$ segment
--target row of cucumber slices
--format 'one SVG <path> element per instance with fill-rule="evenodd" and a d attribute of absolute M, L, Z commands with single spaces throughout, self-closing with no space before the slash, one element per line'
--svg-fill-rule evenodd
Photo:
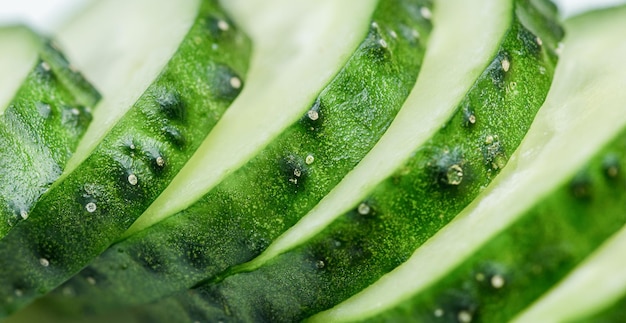
<path fill-rule="evenodd" d="M 375 321 L 379 322 L 620 321 L 626 300 L 626 275 L 622 275 L 626 192 L 626 93 L 626 70 L 620 62 L 625 55 L 626 6 L 585 13 L 562 23 L 555 6 L 549 0 L 257 0 L 111 1 L 94 2 L 56 32 L 53 42 L 23 27 L 0 27 L 1 58 L 0 105 L 0 316 L 10 322 L 50 321 L 213 322 Z"/>

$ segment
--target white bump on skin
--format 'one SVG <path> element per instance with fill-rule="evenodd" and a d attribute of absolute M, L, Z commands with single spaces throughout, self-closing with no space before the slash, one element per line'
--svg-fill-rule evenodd
<path fill-rule="evenodd" d="M 217 24 L 218 28 L 223 31 L 227 31 L 230 27 L 228 23 L 226 21 L 222 20 L 219 20 Z"/>
<path fill-rule="evenodd" d="M 88 212 L 91 213 L 95 212 L 97 208 L 96 204 L 93 202 L 88 202 L 85 207 Z"/>
<path fill-rule="evenodd" d="M 361 203 L 358 207 L 357 212 L 362 215 L 366 215 L 370 213 L 371 209 L 366 203 Z"/>
<path fill-rule="evenodd" d="M 305 159 L 306 164 L 309 165 L 313 163 L 315 159 L 314 160 L 314 156 L 310 155 L 308 155 Z"/>
<path fill-rule="evenodd" d="M 241 88 L 242 84 L 241 80 L 237 77 L 232 77 L 230 80 L 230 84 L 233 88 L 237 89 Z"/>
<path fill-rule="evenodd" d="M 138 179 L 136 175 L 134 174 L 130 174 L 128 177 L 128 182 L 132 185 L 134 186 L 137 185 L 138 181 Z"/>
<path fill-rule="evenodd" d="M 499 275 L 494 275 L 491 279 L 491 284 L 494 288 L 498 289 L 502 288 L 505 284 L 505 281 L 503 277 Z"/>
<path fill-rule="evenodd" d="M 309 118 L 313 121 L 318 120 L 319 116 L 319 113 L 317 111 L 313 110 L 309 110 L 307 114 Z"/>
<path fill-rule="evenodd" d="M 156 163 L 159 167 L 163 167 L 165 165 L 165 161 L 163 157 L 160 156 L 156 158 Z"/>
<path fill-rule="evenodd" d="M 503 59 L 501 63 L 502 67 L 502 69 L 505 71 L 503 72 L 508 72 L 510 68 L 510 62 L 507 58 Z"/>
<path fill-rule="evenodd" d="M 420 10 L 421 15 L 425 18 L 425 19 L 430 20 L 432 16 L 432 13 L 429 8 L 425 7 L 421 7 Z"/>

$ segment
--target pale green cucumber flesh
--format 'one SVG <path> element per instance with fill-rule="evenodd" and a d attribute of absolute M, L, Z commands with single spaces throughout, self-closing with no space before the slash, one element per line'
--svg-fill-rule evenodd
<path fill-rule="evenodd" d="M 424 46 L 430 30 L 430 22 L 419 14 L 419 10 L 428 10 L 429 3 L 416 1 L 382 1 L 376 11 L 361 25 L 366 35 L 362 43 L 336 76 L 321 92 L 311 105 L 303 107 L 300 118 L 251 160 L 189 208 L 129 237 L 125 240 L 112 246 L 95 262 L 60 289 L 61 293 L 74 295 L 67 301 L 75 306 L 83 300 L 99 298 L 99 306 L 106 309 L 107 303 L 128 305 L 145 303 L 191 287 L 203 280 L 214 280 L 215 276 L 233 266 L 250 260 L 256 256 L 274 239 L 293 224 L 310 209 L 359 162 L 385 131 L 402 105 L 416 79 L 424 52 Z M 402 11 L 406 7 L 413 11 Z"/>
<path fill-rule="evenodd" d="M 301 247 L 270 260 L 263 266 L 251 272 L 235 274 L 221 281 L 204 284 L 190 292 L 179 294 L 179 302 L 190 319 L 217 318 L 236 321 L 298 321 L 338 303 L 362 289 L 409 257 L 412 251 L 468 204 L 491 179 L 507 160 L 507 152 L 515 149 L 531 123 L 549 88 L 554 68 L 550 50 L 544 50 L 534 34 L 520 24 L 512 7 L 509 13 L 512 18 L 504 37 L 493 41 L 501 45 L 490 57 L 491 62 L 463 100 L 458 105 L 455 114 L 424 147 L 420 147 L 411 159 L 392 176 L 374 189 L 368 198 Z M 167 307 L 158 302 L 152 309 L 157 311 Z M 547 31 L 537 28 L 540 37 Z"/>
<path fill-rule="evenodd" d="M 12 60 L 12 65 L 3 70 L 3 77 L 11 78 L 15 85 L 5 84 L 9 80 L 0 81 L 10 95 L 14 95 L 0 116 L 0 238 L 4 236 L 19 222 L 28 218 L 31 209 L 43 193 L 58 179 L 91 121 L 91 109 L 99 98 L 98 92 L 77 73 L 72 71 L 60 52 L 50 46 L 47 40 L 24 27 L 18 26 L 0 29 L 0 40 L 3 50 L 0 64 L 7 64 Z M 14 86 L 18 86 L 17 90 L 13 91 Z"/>
<path fill-rule="evenodd" d="M 243 76 L 247 69 L 250 46 L 248 39 L 235 27 L 213 1 L 205 1 L 200 5 L 194 24 L 165 68 L 123 118 L 119 120 L 88 158 L 43 196 L 26 221 L 21 221 L 0 242 L 0 257 L 4 260 L 0 271 L 0 316 L 5 316 L 51 290 L 76 273 L 124 232 L 168 184 L 185 162 L 200 144 L 217 120 L 240 91 Z M 218 50 L 210 50 L 214 44 L 218 45 Z"/>
<path fill-rule="evenodd" d="M 624 24 L 623 15 L 613 20 L 593 20 L 583 28 L 569 24 L 568 34 L 551 91 L 526 138 L 514 156 L 515 162 L 510 164 L 487 191 L 451 223 L 414 253 L 408 262 L 349 301 L 333 309 L 333 317 L 339 321 L 363 319 L 357 309 L 374 306 L 380 314 L 371 321 L 391 321 L 410 316 L 422 321 L 507 321 L 547 290 L 613 233 L 623 227 L 626 220 L 622 208 L 626 200 L 622 170 L 624 166 L 625 96 L 618 90 L 626 85 L 625 69 L 616 67 L 612 62 L 626 53 L 626 45 L 616 43 Z M 539 319 L 552 321 L 548 315 Z"/>

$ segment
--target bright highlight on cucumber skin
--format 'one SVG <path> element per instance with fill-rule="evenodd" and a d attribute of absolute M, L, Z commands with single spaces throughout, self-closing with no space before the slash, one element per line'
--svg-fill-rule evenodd
<path fill-rule="evenodd" d="M 430 28 L 430 21 L 422 16 L 396 12 L 405 7 L 418 11 L 426 6 L 425 2 L 384 1 L 374 10 L 375 6 L 366 5 L 369 11 L 358 28 L 362 41 L 345 65 L 337 67 L 338 73 L 334 78 L 308 106 L 301 107 L 299 118 L 255 157 L 196 203 L 179 214 L 174 215 L 114 245 L 80 275 L 62 287 L 60 291 L 75 296 L 67 299 L 75 306 L 85 299 L 100 299 L 100 307 L 96 311 L 112 306 L 145 303 L 193 286 L 204 280 L 210 280 L 230 267 L 252 259 L 275 237 L 298 220 L 342 178 L 378 140 L 397 113 L 417 78 Z M 91 284 L 89 278 L 95 278 L 104 284 Z M 338 9 L 351 10 L 343 5 Z M 175 263 L 166 259 L 179 259 Z"/>
<path fill-rule="evenodd" d="M 332 318 L 358 319 L 361 308 L 375 307 L 380 315 L 373 320 L 392 320 L 409 316 L 427 320 L 470 318 L 474 321 L 507 321 L 556 283 L 613 232 L 622 228 L 626 220 L 622 211 L 626 198 L 621 170 L 624 166 L 625 94 L 620 89 L 626 86 L 626 70 L 612 64 L 626 53 L 626 45 L 615 42 L 622 37 L 625 10 L 614 9 L 614 19 L 592 13 L 567 22 L 567 36 L 552 88 L 530 131 L 510 164 L 491 187 L 453 222 L 439 232 L 415 253 L 409 261 L 350 300 L 332 310 Z M 573 311 L 572 302 L 566 302 L 553 314 L 550 310 L 530 321 L 562 321 L 556 317 L 567 317 L 568 311 Z M 582 289 L 580 293 L 586 303 L 591 291 Z"/>
<path fill-rule="evenodd" d="M 241 80 L 247 69 L 250 50 L 249 40 L 232 25 L 226 32 L 218 27 L 219 21 L 229 21 L 213 1 L 203 1 L 198 10 L 198 18 L 177 51 L 159 76 L 125 116 L 120 120 L 88 158 L 43 197 L 30 215 L 28 221 L 23 221 L 0 241 L 0 258 L 4 259 L 0 271 L 0 316 L 5 316 L 51 290 L 77 272 L 122 234 L 168 184 L 185 162 L 192 154 L 241 89 L 233 87 L 231 80 L 236 77 Z M 220 50 L 206 51 L 217 43 Z"/>
<path fill-rule="evenodd" d="M 3 69 L 0 85 L 4 86 L 2 93 L 13 98 L 3 98 L 0 122 L 0 238 L 4 237 L 16 224 L 28 218 L 32 208 L 39 198 L 60 176 L 91 121 L 93 108 L 100 97 L 97 91 L 67 62 L 62 54 L 46 39 L 23 26 L 0 27 L 0 44 L 3 49 L 0 55 L 0 64 Z"/>

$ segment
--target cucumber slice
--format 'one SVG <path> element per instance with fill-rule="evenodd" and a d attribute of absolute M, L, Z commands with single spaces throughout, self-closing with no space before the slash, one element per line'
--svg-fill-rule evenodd
<path fill-rule="evenodd" d="M 427 1 L 394 1 L 381 1 L 374 11 L 375 3 L 357 2 L 368 12 L 352 33 L 359 33 L 362 42 L 334 78 L 313 101 L 301 107 L 296 120 L 255 157 L 188 209 L 128 238 L 112 247 L 61 290 L 75 296 L 69 300 L 74 307 L 83 300 L 99 299 L 98 307 L 106 309 L 107 303 L 122 305 L 142 304 L 191 287 L 204 279 L 211 279 L 231 266 L 247 261 L 258 255 L 268 243 L 293 224 L 322 198 L 369 150 L 386 130 L 409 93 L 416 79 L 424 52 L 424 45 L 430 30 L 430 21 L 418 13 L 430 9 Z M 339 24 L 344 20 L 340 13 L 352 12 L 358 3 L 334 2 Z M 281 28 L 294 28 L 290 23 Z M 279 4 L 263 2 L 268 6 Z M 88 310 L 96 311 L 93 305 Z M 331 28 L 323 29 L 333 33 Z"/>
<path fill-rule="evenodd" d="M 0 239 L 4 236 L 19 222 L 28 218 L 32 208 L 43 193 L 58 179 L 91 121 L 91 109 L 99 99 L 99 94 L 80 74 L 73 71 L 61 53 L 52 47 L 51 43 L 24 26 L 0 27 L 0 68 L 3 72 L 0 81 L 0 143 Z"/>
<path fill-rule="evenodd" d="M 241 77 L 247 69 L 250 46 L 249 40 L 232 24 L 215 2 L 207 0 L 201 2 L 193 1 L 186 4 L 196 11 L 187 34 L 177 39 L 167 39 L 177 44 L 175 53 L 161 62 L 150 62 L 164 67 L 156 77 L 129 90 L 146 89 L 127 112 L 115 123 L 84 161 L 43 196 L 31 213 L 28 220 L 20 222 L 0 242 L 0 258 L 4 260 L 0 272 L 0 317 L 5 316 L 51 290 L 76 273 L 122 234 L 161 192 L 190 157 L 216 122 L 240 91 L 242 84 Z M 144 1 L 142 6 L 135 7 L 135 2 L 127 7 L 122 7 L 126 2 L 119 0 L 116 11 L 110 11 L 105 20 L 93 20 L 94 25 L 107 24 L 125 8 L 132 9 L 140 17 L 162 4 L 169 9 L 168 2 Z M 146 32 L 158 33 L 159 24 Z M 177 20 L 166 14 L 162 18 Z M 94 11 L 102 8 L 95 4 Z"/>
<path fill-rule="evenodd" d="M 296 321 L 330 307 L 360 290 L 406 259 L 414 249 L 463 208 L 491 179 L 506 160 L 505 152 L 513 150 L 520 142 L 548 91 L 554 66 L 551 49 L 556 46 L 554 31 L 560 34 L 560 29 L 549 29 L 540 24 L 549 18 L 535 11 L 535 7 L 526 2 L 478 1 L 449 1 L 436 4 L 434 32 L 430 40 L 422 72 L 410 98 L 396 119 L 399 123 L 392 126 L 370 153 L 326 199 L 327 205 L 333 205 L 324 212 L 336 212 L 346 207 L 352 209 L 302 247 L 269 260 L 265 265 L 254 271 L 230 276 L 219 282 L 211 282 L 143 309 L 149 320 L 159 320 L 173 313 L 188 320 L 281 321 Z M 398 170 L 376 187 L 364 203 L 347 204 L 363 187 L 361 179 L 370 176 L 377 168 L 370 166 L 391 167 L 389 160 L 404 151 L 409 155 L 417 150 L 407 161 L 406 157 L 396 160 Z M 425 115 L 435 106 L 448 112 L 447 119 L 428 118 L 433 125 L 421 125 L 434 131 L 433 137 L 412 139 L 417 143 L 407 146 L 407 134 L 415 130 L 415 118 L 403 119 L 410 113 Z M 454 62 L 467 63 L 462 53 L 480 51 L 482 59 L 460 69 L 449 68 Z M 460 92 L 449 102 L 450 81 L 461 79 Z M 485 20 L 480 14 L 484 10 L 490 13 L 491 20 Z M 545 40 L 540 44 L 538 37 L 526 28 L 530 28 Z M 307 235 L 301 228 L 291 236 Z M 432 97 L 442 101 L 434 105 Z M 391 142 L 398 142 L 390 146 L 381 146 Z M 493 135 L 502 135 L 498 142 Z"/>
<path fill-rule="evenodd" d="M 537 322 L 541 321 L 564 322 L 617 322 L 626 315 L 626 276 L 623 269 L 626 264 L 626 258 L 620 256 L 626 246 L 626 228 L 622 229 L 604 244 L 557 285 L 512 320 L 516 322 Z"/>
<path fill-rule="evenodd" d="M 621 169 L 626 165 L 625 147 L 626 115 L 624 108 L 626 94 L 620 90 L 626 86 L 626 69 L 612 63 L 626 54 L 626 44 L 620 41 L 626 22 L 623 7 L 612 16 L 608 14 L 568 22 L 568 34 L 552 89 L 526 138 L 510 164 L 486 193 L 412 255 L 409 261 L 350 300 L 328 312 L 318 316 L 319 320 L 331 318 L 338 321 L 360 320 L 375 314 L 372 321 L 391 321 L 410 316 L 422 321 L 450 320 L 499 322 L 508 320 L 554 284 L 609 236 L 623 226 L 626 220 L 622 207 L 626 201 Z M 374 308 L 368 313 L 363 313 L 363 308 Z"/>

